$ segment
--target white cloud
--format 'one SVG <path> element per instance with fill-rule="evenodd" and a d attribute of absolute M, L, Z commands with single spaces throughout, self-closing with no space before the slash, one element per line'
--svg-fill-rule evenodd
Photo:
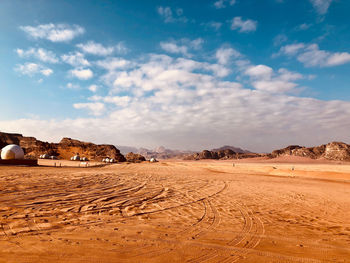
<path fill-rule="evenodd" d="M 62 55 L 61 57 L 62 61 L 75 67 L 86 66 L 90 66 L 90 64 L 88 60 L 83 56 L 85 55 L 79 52 L 73 52 L 75 53 L 70 52 L 72 53 Z"/>
<path fill-rule="evenodd" d="M 229 63 L 232 57 L 236 58 L 240 57 L 240 53 L 234 49 L 229 47 L 220 47 L 216 52 L 215 56 L 218 61 L 219 64 L 221 64 L 225 65 Z"/>
<path fill-rule="evenodd" d="M 290 56 L 296 56 L 297 60 L 302 63 L 307 67 L 330 67 L 345 64 L 350 62 L 350 53 L 346 52 L 334 52 L 334 53 L 324 50 L 320 50 L 318 44 L 311 44 L 307 45 L 302 43 L 296 43 L 298 44 L 293 44 L 282 47 L 277 55 L 281 55 L 282 54 Z"/>
<path fill-rule="evenodd" d="M 199 38 L 198 38 L 194 40 L 184 39 L 180 39 L 182 40 L 178 41 L 160 42 L 160 47 L 164 50 L 170 53 L 179 54 L 181 54 L 187 57 L 193 56 L 189 53 L 189 49 L 197 50 L 201 49 L 203 43 L 203 39 Z"/>
<path fill-rule="evenodd" d="M 331 4 L 333 0 L 310 0 L 313 6 L 319 14 L 323 15 L 323 14 L 327 13 L 328 9 Z"/>
<path fill-rule="evenodd" d="M 250 76 L 256 78 L 270 79 L 272 75 L 273 71 L 273 69 L 272 68 L 265 65 L 258 65 L 256 66 L 252 66 L 247 69 L 245 73 L 245 74 Z"/>
<path fill-rule="evenodd" d="M 257 65 L 255 66 L 250 66 L 244 73 L 250 77 L 252 81 L 252 85 L 255 89 L 267 92 L 277 93 L 286 92 L 290 92 L 299 85 L 292 81 L 294 81 L 304 78 L 301 74 L 288 71 L 287 69 L 282 68 L 275 72 L 272 68 L 265 65 Z"/>
<path fill-rule="evenodd" d="M 87 43 L 83 44 L 81 43 L 76 46 L 79 48 L 85 53 L 101 56 L 105 56 L 110 55 L 114 52 L 121 53 L 126 53 L 128 50 L 122 42 L 121 42 L 114 46 L 103 46 L 102 44 L 94 42 L 95 41 L 88 41 Z"/>
<path fill-rule="evenodd" d="M 231 24 L 231 30 L 238 30 L 243 33 L 256 31 L 257 25 L 257 21 L 251 20 L 252 19 L 243 20 L 242 17 L 236 17 L 232 19 Z"/>
<path fill-rule="evenodd" d="M 96 65 L 109 71 L 112 71 L 118 69 L 124 69 L 132 67 L 135 64 L 130 61 L 123 58 L 115 57 L 109 57 L 103 60 L 100 60 L 95 63 Z"/>
<path fill-rule="evenodd" d="M 189 21 L 188 20 L 184 15 L 183 17 L 183 11 L 181 8 L 177 8 L 175 11 L 175 17 L 171 8 L 169 7 L 163 7 L 161 6 L 157 8 L 157 10 L 158 14 L 163 18 L 165 23 L 181 22 L 185 23 Z"/>
<path fill-rule="evenodd" d="M 316 145 L 334 140 L 350 140 L 349 130 L 350 126 L 350 103 L 345 101 L 324 101 L 311 98 L 292 96 L 285 93 L 297 89 L 297 81 L 304 77 L 300 74 L 284 69 L 274 70 L 266 65 L 253 65 L 242 56 L 230 67 L 247 78 L 254 89 L 233 81 L 221 80 L 219 75 L 213 75 L 213 69 L 222 65 L 181 58 L 174 58 L 164 55 L 151 54 L 140 59 L 133 60 L 133 68 L 116 69 L 106 72 L 107 78 L 101 79 L 108 90 L 108 97 L 94 96 L 73 105 L 77 109 L 85 110 L 91 114 L 93 118 L 79 118 L 60 120 L 21 119 L 10 121 L 0 121 L 0 130 L 22 133 L 35 136 L 43 140 L 56 141 L 65 136 L 101 143 L 106 143 L 147 146 L 154 146 L 165 144 L 171 148 L 204 149 L 219 145 L 239 143 L 252 151 L 267 151 L 290 144 L 299 144 Z M 121 95 L 120 90 L 127 90 L 127 95 Z M 322 133 L 314 132 L 322 129 Z M 239 72 L 234 65 L 240 68 Z"/>
<path fill-rule="evenodd" d="M 90 41 L 84 44 L 81 43 L 76 46 L 81 49 L 84 53 L 88 53 L 90 54 L 104 56 L 112 54 L 114 51 L 114 47 L 111 46 L 107 47 L 106 47 L 99 43 L 97 43 L 93 41 Z"/>
<path fill-rule="evenodd" d="M 346 52 L 338 52 L 330 55 L 327 60 L 327 64 L 328 66 L 332 66 L 341 65 L 350 62 L 350 53 Z"/>
<path fill-rule="evenodd" d="M 19 65 L 14 69 L 24 75 L 28 75 L 31 76 L 39 72 L 39 68 L 40 68 L 39 64 L 33 63 L 26 63 L 22 65 Z"/>
<path fill-rule="evenodd" d="M 53 72 L 53 70 L 45 67 L 39 64 L 33 63 L 27 63 L 23 64 L 20 64 L 15 67 L 15 70 L 23 75 L 33 76 L 37 74 L 41 74 L 45 76 L 48 76 L 52 74 Z"/>
<path fill-rule="evenodd" d="M 230 6 L 234 5 L 236 2 L 236 0 L 219 0 L 215 2 L 214 3 L 215 8 L 219 9 L 226 8 L 226 4 L 229 3 Z"/>
<path fill-rule="evenodd" d="M 72 76 L 82 80 L 86 80 L 92 78 L 93 76 L 93 72 L 89 69 L 73 69 L 69 71 Z"/>
<path fill-rule="evenodd" d="M 96 97 L 91 99 L 96 100 L 101 100 L 105 102 L 106 103 L 111 103 L 117 106 L 123 107 L 127 107 L 130 103 L 132 100 L 132 98 L 128 96 L 108 96 L 106 97 Z"/>
<path fill-rule="evenodd" d="M 53 72 L 53 70 L 46 68 L 48 69 L 43 69 L 40 71 L 43 75 L 48 76 L 52 74 Z"/>
<path fill-rule="evenodd" d="M 44 24 L 36 26 L 20 26 L 21 31 L 22 30 L 35 39 L 45 39 L 49 40 L 53 42 L 67 42 L 80 35 L 84 33 L 85 31 L 83 27 L 76 25 L 59 24 L 55 24 L 49 23 L 51 24 Z"/>
<path fill-rule="evenodd" d="M 100 102 L 95 102 L 97 103 L 77 103 L 73 104 L 73 107 L 77 109 L 87 109 L 91 115 L 98 116 L 102 115 L 105 111 L 105 106 L 104 104 Z"/>
<path fill-rule="evenodd" d="M 54 63 L 58 63 L 59 61 L 55 54 L 52 51 L 46 50 L 42 48 L 31 48 L 27 50 L 20 49 L 16 49 L 16 53 L 17 53 L 19 57 L 24 58 L 31 58 L 33 57 L 43 62 Z"/>
<path fill-rule="evenodd" d="M 181 54 L 185 56 L 190 56 L 190 54 L 188 52 L 188 47 L 183 45 L 181 46 L 180 46 L 173 42 L 161 42 L 160 45 L 162 49 L 170 53 Z"/>
<path fill-rule="evenodd" d="M 280 52 L 281 53 L 288 55 L 294 55 L 298 53 L 301 49 L 304 49 L 305 45 L 302 43 L 298 43 L 296 44 L 292 44 L 281 47 Z"/>
<path fill-rule="evenodd" d="M 90 85 L 88 89 L 93 92 L 96 92 L 99 88 L 97 85 L 93 84 L 94 85 Z"/>

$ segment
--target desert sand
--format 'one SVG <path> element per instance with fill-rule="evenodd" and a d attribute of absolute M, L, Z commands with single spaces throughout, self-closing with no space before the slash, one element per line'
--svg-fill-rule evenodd
<path fill-rule="evenodd" d="M 193 262 L 350 262 L 350 166 L 332 163 L 255 162 L 236 162 L 234 166 L 232 161 L 163 161 L 158 163 L 118 164 L 85 168 L 79 167 L 51 167 L 54 161 L 44 161 L 41 167 L 0 167 L 0 262 Z"/>

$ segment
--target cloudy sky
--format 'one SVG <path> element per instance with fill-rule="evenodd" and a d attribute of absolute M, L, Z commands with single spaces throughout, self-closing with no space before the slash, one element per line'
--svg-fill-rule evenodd
<path fill-rule="evenodd" d="M 38 1 L 1 0 L 0 5 L 0 88 L 1 94 L 0 131 L 15 132 L 49 141 L 58 141 L 65 136 L 94 142 L 152 148 L 161 145 L 171 148 L 198 150 L 230 144 L 254 151 L 265 152 L 291 144 L 316 145 L 336 140 L 350 142 L 350 0 L 221 0 L 167 1 L 163 0 L 107 1 Z"/>

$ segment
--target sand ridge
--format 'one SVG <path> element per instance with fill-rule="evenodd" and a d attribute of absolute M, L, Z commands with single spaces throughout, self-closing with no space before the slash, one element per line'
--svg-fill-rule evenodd
<path fill-rule="evenodd" d="M 160 163 L 120 164 L 87 168 L 68 168 L 40 167 L 36 168 L 14 167 L 0 167 L 0 262 L 350 262 L 350 175 L 348 166 L 301 164 L 240 163 L 233 167 L 232 162 L 199 162 L 165 161 Z"/>

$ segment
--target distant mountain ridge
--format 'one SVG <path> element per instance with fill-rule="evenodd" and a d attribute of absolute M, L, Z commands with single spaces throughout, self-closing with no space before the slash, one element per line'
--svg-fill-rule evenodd
<path fill-rule="evenodd" d="M 140 154 L 148 159 L 152 158 L 161 159 L 179 158 L 181 159 L 189 155 L 197 153 L 195 151 L 183 150 L 176 150 L 168 149 L 163 146 L 156 147 L 155 149 L 139 148 L 127 146 L 117 146 L 118 149 L 120 149 L 121 153 L 125 155 L 126 154 L 130 152 L 132 152 L 136 154 Z M 217 152 L 227 150 L 231 150 L 235 152 L 235 153 L 244 154 L 248 154 L 253 152 L 236 147 L 227 145 L 224 145 L 224 146 L 210 150 L 213 152 Z"/>
<path fill-rule="evenodd" d="M 214 149 L 210 151 L 204 150 L 201 152 L 192 154 L 185 156 L 185 160 L 217 159 L 238 159 L 259 157 L 263 157 L 273 159 L 282 156 L 294 156 L 305 157 L 313 159 L 324 159 L 338 161 L 350 161 L 350 145 L 343 142 L 330 142 L 332 143 L 324 144 L 319 146 L 311 147 L 307 147 L 296 145 L 291 145 L 281 149 L 275 150 L 268 154 L 264 154 L 254 153 L 237 148 L 229 146 L 224 146 L 220 148 Z M 236 148 L 236 151 L 232 150 Z"/>
<path fill-rule="evenodd" d="M 190 160 L 211 159 L 238 159 L 259 157 L 272 158 L 288 155 L 306 157 L 313 159 L 323 159 L 339 161 L 350 161 L 350 145 L 343 142 L 332 142 L 314 147 L 307 147 L 296 145 L 291 145 L 281 149 L 275 150 L 268 154 L 253 153 L 247 150 L 232 146 L 227 145 L 211 150 L 205 150 L 199 153 L 191 151 L 171 150 L 161 146 L 151 150 L 144 148 L 140 148 L 123 146 L 119 147 L 126 153 L 134 152 L 128 156 L 131 161 L 142 161 L 144 156 L 147 160 L 151 158 L 161 159 L 178 158 Z M 105 144 L 97 145 L 89 142 L 85 142 L 69 138 L 64 138 L 58 143 L 52 143 L 40 141 L 33 137 L 27 137 L 17 133 L 8 133 L 0 132 L 0 149 L 9 144 L 16 144 L 21 146 L 25 153 L 26 158 L 38 158 L 40 155 L 45 154 L 57 156 L 62 159 L 68 159 L 77 153 L 92 160 L 101 160 L 105 157 L 109 157 L 115 159 L 120 162 L 127 160 L 119 149 L 112 145 Z"/>
<path fill-rule="evenodd" d="M 188 151 L 176 150 L 168 149 L 163 146 L 160 146 L 154 149 L 140 148 L 133 147 L 127 146 L 117 146 L 118 150 L 119 148 L 122 154 L 126 154 L 130 152 L 132 152 L 136 154 L 139 154 L 143 156 L 147 159 L 149 159 L 154 158 L 159 159 L 182 158 L 184 156 L 195 152 L 193 151 Z"/>

